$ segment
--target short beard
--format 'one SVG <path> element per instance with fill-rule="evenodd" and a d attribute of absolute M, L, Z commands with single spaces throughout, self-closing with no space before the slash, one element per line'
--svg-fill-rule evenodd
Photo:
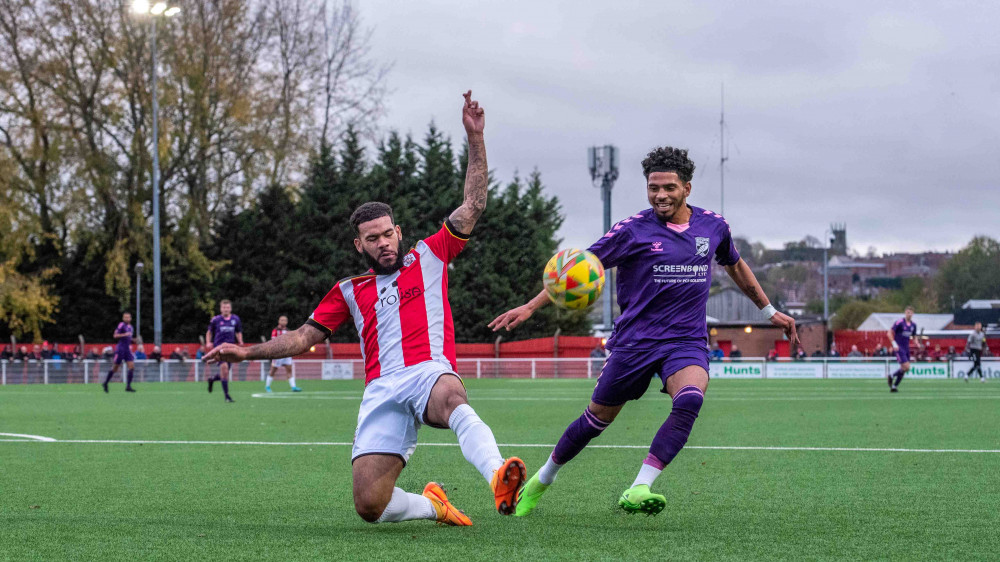
<path fill-rule="evenodd" d="M 405 254 L 399 249 L 397 249 L 397 257 L 394 263 L 388 266 L 384 266 L 374 257 L 366 251 L 362 251 L 363 260 L 368 267 L 377 275 L 391 275 L 403 267 L 403 261 Z M 398 248 L 402 248 L 402 241 L 400 239 Z"/>

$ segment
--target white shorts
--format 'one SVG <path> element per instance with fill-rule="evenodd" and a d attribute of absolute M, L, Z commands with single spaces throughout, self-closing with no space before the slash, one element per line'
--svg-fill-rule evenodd
<path fill-rule="evenodd" d="M 272 360 L 271 365 L 273 367 L 292 366 L 293 362 L 292 357 L 285 357 L 287 358 L 276 359 Z"/>
<path fill-rule="evenodd" d="M 352 462 L 358 457 L 369 454 L 386 454 L 399 455 L 406 463 L 417 445 L 417 431 L 423 423 L 423 415 L 433 387 L 441 375 L 456 374 L 450 365 L 433 361 L 428 361 L 411 366 L 392 374 L 375 379 L 366 386 L 360 408 L 352 453 Z"/>

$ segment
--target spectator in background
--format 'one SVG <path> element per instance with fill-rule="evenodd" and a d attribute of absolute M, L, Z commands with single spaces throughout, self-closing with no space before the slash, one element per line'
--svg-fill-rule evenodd
<path fill-rule="evenodd" d="M 590 356 L 592 359 L 592 371 L 598 374 L 602 370 L 606 359 L 606 352 L 602 345 L 598 345 L 591 351 Z M 199 348 L 199 352 L 201 352 L 201 348 Z"/>
<path fill-rule="evenodd" d="M 989 347 L 984 343 L 983 353 L 983 357 L 992 357 L 992 353 Z"/>
<path fill-rule="evenodd" d="M 811 357 L 816 358 L 820 358 L 825 357 L 825 355 L 821 347 L 817 347 L 816 349 L 811 356 Z"/>
<path fill-rule="evenodd" d="M 39 357 L 44 360 L 53 359 L 54 352 L 48 341 L 44 341 L 42 345 L 39 353 Z"/>
<path fill-rule="evenodd" d="M 941 347 L 938 343 L 930 353 L 929 351 L 929 358 L 933 361 L 937 361 L 944 360 L 944 353 Z"/>
<path fill-rule="evenodd" d="M 954 346 L 949 346 L 948 352 L 945 358 L 947 360 L 953 360 L 959 357 Z"/>
<path fill-rule="evenodd" d="M 62 360 L 62 356 L 60 355 L 57 347 L 53 345 L 50 355 L 49 359 L 56 361 L 60 361 Z"/>
<path fill-rule="evenodd" d="M 32 346 L 32 350 L 30 354 L 30 359 L 35 360 L 42 360 L 41 350 L 41 346 L 39 344 L 35 344 Z"/>
<path fill-rule="evenodd" d="M 149 359 L 159 362 L 163 361 L 162 360 L 162 356 L 161 347 L 158 345 L 154 345 L 152 353 L 149 355 Z"/>
<path fill-rule="evenodd" d="M 829 355 L 829 357 L 834 358 L 840 357 L 840 355 L 835 342 L 831 344 Z"/>
<path fill-rule="evenodd" d="M 18 350 L 14 357 L 15 360 L 20 361 L 26 361 L 31 359 L 30 353 L 28 351 L 27 347 L 22 345 Z"/>
<path fill-rule="evenodd" d="M 800 345 L 797 349 L 794 354 L 793 359 L 797 361 L 802 361 L 806 359 L 807 355 L 803 347 Z"/>
<path fill-rule="evenodd" d="M 11 350 L 9 345 L 5 345 L 0 353 L 0 360 L 11 361 L 14 355 Z"/>
<path fill-rule="evenodd" d="M 178 348 L 174 348 L 174 349 L 171 354 L 170 353 L 169 359 L 183 361 L 184 359 Z"/>
<path fill-rule="evenodd" d="M 864 356 L 859 350 L 857 346 L 858 345 L 852 345 L 851 350 L 848 354 L 847 357 L 857 359 L 855 358 L 860 358 Z"/>
<path fill-rule="evenodd" d="M 196 351 L 195 357 L 197 360 L 201 360 L 205 353 L 205 347 L 204 345 L 200 345 Z"/>
<path fill-rule="evenodd" d="M 712 343 L 712 349 L 710 355 L 710 360 L 719 360 L 724 359 L 725 355 L 722 349 L 718 345 L 718 343 Z"/>
<path fill-rule="evenodd" d="M 766 356 L 766 360 L 769 361 L 776 361 L 778 356 L 776 348 L 772 348 L 767 354 Z"/>
<path fill-rule="evenodd" d="M 63 359 L 69 362 L 77 361 L 79 357 L 74 347 L 73 346 L 65 345 L 62 354 Z"/>
<path fill-rule="evenodd" d="M 113 347 L 109 346 L 105 346 L 102 351 L 102 358 L 109 361 L 113 359 L 114 355 Z"/>
<path fill-rule="evenodd" d="M 731 347 L 730 358 L 734 359 L 738 359 L 744 357 L 741 351 L 738 347 L 734 342 Z"/>
<path fill-rule="evenodd" d="M 136 360 L 146 360 L 147 356 L 144 352 L 144 344 L 138 344 L 135 351 L 134 356 Z"/>

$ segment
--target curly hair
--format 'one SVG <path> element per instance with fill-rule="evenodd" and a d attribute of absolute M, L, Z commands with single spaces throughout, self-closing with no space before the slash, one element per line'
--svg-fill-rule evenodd
<path fill-rule="evenodd" d="M 356 234 L 359 233 L 359 224 L 367 222 L 387 215 L 394 224 L 394 219 L 391 207 L 387 204 L 379 202 L 368 202 L 359 206 L 350 216 L 350 223 Z"/>
<path fill-rule="evenodd" d="M 644 176 L 648 179 L 650 174 L 656 172 L 675 172 L 683 182 L 691 182 L 696 165 L 688 158 L 688 150 L 666 146 L 653 149 L 642 162 Z"/>

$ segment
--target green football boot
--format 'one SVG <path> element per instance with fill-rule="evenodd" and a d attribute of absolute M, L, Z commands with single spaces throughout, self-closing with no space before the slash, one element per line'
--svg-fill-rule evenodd
<path fill-rule="evenodd" d="M 619 501 L 618 505 L 629 514 L 640 513 L 644 513 L 648 515 L 655 515 L 661 512 L 666 506 L 666 501 L 664 496 L 650 492 L 648 485 L 641 484 L 624 491 Z"/>
<path fill-rule="evenodd" d="M 527 481 L 528 482 L 517 491 L 518 499 L 514 515 L 518 517 L 527 516 L 533 511 L 542 495 L 547 490 L 549 485 L 540 483 L 537 472 Z"/>

